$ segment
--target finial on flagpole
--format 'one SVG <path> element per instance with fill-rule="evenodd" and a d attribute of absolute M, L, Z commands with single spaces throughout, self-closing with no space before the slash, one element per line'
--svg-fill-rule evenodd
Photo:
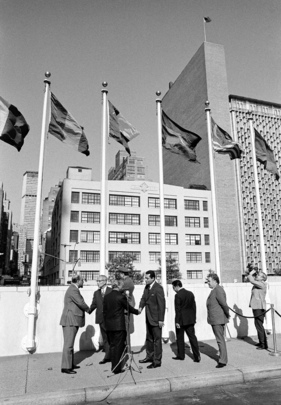
<path fill-rule="evenodd" d="M 207 100 L 206 99 L 205 106 L 205 111 L 210 111 L 210 107 L 208 106 L 210 106 L 210 102 Z"/>
<path fill-rule="evenodd" d="M 102 84 L 102 85 L 105 89 L 108 85 L 108 82 L 104 81 Z"/>
<path fill-rule="evenodd" d="M 47 80 L 51 77 L 51 73 L 48 71 L 45 72 L 45 76 L 46 80 L 45 78 L 44 83 L 46 83 L 50 85 L 50 80 Z"/>
<path fill-rule="evenodd" d="M 161 95 L 161 91 L 156 91 L 157 98 L 158 97 L 162 96 Z"/>
<path fill-rule="evenodd" d="M 210 17 L 203 17 L 204 34 L 204 42 L 206 42 L 206 26 L 205 28 L 206 23 L 208 23 L 212 21 Z"/>

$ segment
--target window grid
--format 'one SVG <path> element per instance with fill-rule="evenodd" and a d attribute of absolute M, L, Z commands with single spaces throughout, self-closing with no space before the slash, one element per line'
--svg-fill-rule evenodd
<path fill-rule="evenodd" d="M 79 222 L 79 211 L 71 211 L 70 220 L 70 222 Z"/>
<path fill-rule="evenodd" d="M 199 207 L 199 200 L 191 200 L 187 199 L 189 200 L 184 200 L 184 208 L 187 210 L 197 210 L 201 209 Z"/>
<path fill-rule="evenodd" d="M 208 217 L 204 217 L 203 221 L 204 219 L 204 228 L 209 228 L 209 218 Z"/>
<path fill-rule="evenodd" d="M 203 277 L 203 271 L 201 270 L 188 270 L 186 271 L 187 277 L 187 279 L 202 279 Z"/>
<path fill-rule="evenodd" d="M 99 262 L 100 260 L 100 252 L 98 251 L 80 251 L 80 258 L 81 262 Z"/>
<path fill-rule="evenodd" d="M 205 261 L 206 263 L 210 263 L 211 261 L 211 257 L 210 252 L 205 252 Z"/>
<path fill-rule="evenodd" d="M 205 245 L 210 245 L 210 235 L 206 234 L 204 236 L 204 241 Z"/>
<path fill-rule="evenodd" d="M 71 195 L 71 203 L 79 203 L 79 194 L 81 193 L 77 192 L 72 192 Z"/>
<path fill-rule="evenodd" d="M 164 208 L 169 209 L 177 209 L 177 200 L 175 199 L 164 198 Z M 160 206 L 160 199 L 156 197 L 149 197 L 148 200 L 148 207 L 153 208 L 159 208 Z"/>
<path fill-rule="evenodd" d="M 109 195 L 109 205 L 122 206 L 140 207 L 140 197 L 136 196 L 129 196 L 113 195 Z"/>
<path fill-rule="evenodd" d="M 99 243 L 100 241 L 100 232 L 98 231 L 81 231 L 80 241 L 84 243 Z"/>
<path fill-rule="evenodd" d="M 136 244 L 140 244 L 140 233 L 134 232 L 109 232 L 109 243 L 121 243 Z"/>
<path fill-rule="evenodd" d="M 208 201 L 203 201 L 203 211 L 208 211 Z"/>
<path fill-rule="evenodd" d="M 109 222 L 110 224 L 133 225 L 140 225 L 140 215 L 138 214 L 130 214 L 114 213 L 110 213 L 109 216 Z"/>
<path fill-rule="evenodd" d="M 135 258 L 134 262 L 140 263 L 141 261 L 141 253 L 138 251 L 109 251 L 109 261 L 111 261 L 118 257 L 121 257 L 125 255 L 133 255 Z"/>
<path fill-rule="evenodd" d="M 70 250 L 69 253 L 69 262 L 71 263 L 75 263 L 73 262 L 77 261 L 78 257 L 78 251 L 74 250 Z"/>
<path fill-rule="evenodd" d="M 100 194 L 96 193 L 84 193 L 83 191 L 82 196 L 82 204 L 100 204 Z"/>
<path fill-rule="evenodd" d="M 70 230 L 70 236 L 69 241 L 72 242 L 78 242 L 78 230 Z"/>
<path fill-rule="evenodd" d="M 98 212 L 82 212 L 81 215 L 81 222 L 84 223 L 100 223 L 100 213 Z"/>
<path fill-rule="evenodd" d="M 185 227 L 189 227 L 200 228 L 200 217 L 185 217 Z"/>
<path fill-rule="evenodd" d="M 158 263 L 159 259 L 161 259 L 161 252 L 149 252 L 149 259 L 150 263 Z M 178 252 L 166 252 L 166 259 L 170 257 L 175 260 L 178 261 Z"/>
<path fill-rule="evenodd" d="M 201 235 L 191 234 L 187 234 L 186 233 L 185 238 L 186 245 L 201 245 Z"/>
<path fill-rule="evenodd" d="M 177 245 L 178 243 L 178 235 L 176 234 L 165 234 L 165 244 L 173 245 Z M 148 236 L 148 243 L 151 244 L 160 244 L 160 242 L 161 238 L 160 233 L 149 233 Z"/>
<path fill-rule="evenodd" d="M 187 252 L 186 255 L 186 262 L 189 263 L 202 263 L 202 253 L 200 252 Z"/>

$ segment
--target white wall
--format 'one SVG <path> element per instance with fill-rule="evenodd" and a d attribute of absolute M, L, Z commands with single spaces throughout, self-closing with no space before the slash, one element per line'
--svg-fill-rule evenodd
<path fill-rule="evenodd" d="M 28 319 L 24 313 L 24 308 L 29 301 L 27 293 L 27 287 L 0 287 L 0 356 L 8 356 L 25 354 L 23 341 L 27 334 L 27 327 Z M 36 325 L 37 353 L 60 352 L 63 344 L 62 329 L 59 325 L 64 296 L 67 286 L 40 287 L 40 311 Z M 184 286 L 195 294 L 197 306 L 197 316 L 196 333 L 199 340 L 206 340 L 214 338 L 211 327 L 207 323 L 206 300 L 210 292 L 209 288 L 205 285 L 189 285 Z M 235 283 L 233 284 L 224 284 L 229 307 L 247 316 L 253 316 L 249 304 L 251 285 L 247 283 Z M 90 315 L 86 314 L 86 324 L 84 328 L 80 328 L 75 343 L 75 351 L 97 348 L 99 343 L 99 328 L 95 323 L 95 312 Z M 235 314 L 231 312 L 231 319 L 228 325 L 228 330 L 232 338 L 256 335 L 253 319 L 238 318 Z M 131 336 L 131 346 L 142 346 L 145 342 L 145 317 L 144 312 L 139 316 L 134 316 L 134 332 Z M 174 292 L 169 284 L 168 297 L 168 310 L 165 320 L 171 340 L 174 341 Z M 281 296 L 280 292 L 281 282 L 270 283 L 270 298 L 277 311 L 281 314 Z M 89 286 L 84 286 L 82 293 L 86 302 L 90 305 L 95 287 Z M 143 291 L 144 286 L 136 286 L 134 294 L 137 308 Z M 276 315 L 275 320 L 277 333 L 281 333 L 281 318 Z M 271 328 L 271 321 L 267 327 Z"/>

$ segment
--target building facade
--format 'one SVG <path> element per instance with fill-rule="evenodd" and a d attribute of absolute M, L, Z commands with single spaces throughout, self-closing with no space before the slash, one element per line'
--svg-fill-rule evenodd
<path fill-rule="evenodd" d="M 108 173 L 108 180 L 125 180 L 129 181 L 140 180 L 146 180 L 146 172 L 144 162 L 144 158 L 136 155 L 136 152 L 131 152 L 131 156 L 128 156 L 127 151 L 119 151 L 115 157 L 115 166 L 110 169 Z"/>
<path fill-rule="evenodd" d="M 51 236 L 48 245 L 48 251 L 49 257 L 45 264 L 44 274 L 49 284 L 65 284 L 70 281 L 73 269 L 77 270 L 86 278 L 88 283 L 94 283 L 100 271 L 100 182 L 91 181 L 91 169 L 68 167 L 67 175 L 58 193 L 53 211 Z M 160 254 L 160 228 L 159 187 L 158 183 L 139 181 L 108 181 L 107 212 L 107 245 L 106 258 L 107 262 L 124 252 L 132 254 L 136 257 L 134 264 L 136 270 L 142 272 L 149 270 L 158 270 Z M 185 189 L 181 187 L 164 185 L 165 207 L 165 227 L 166 255 L 170 255 L 177 260 L 182 278 L 196 283 L 203 282 L 210 269 L 212 269 L 214 257 L 210 192 L 207 190 Z"/>

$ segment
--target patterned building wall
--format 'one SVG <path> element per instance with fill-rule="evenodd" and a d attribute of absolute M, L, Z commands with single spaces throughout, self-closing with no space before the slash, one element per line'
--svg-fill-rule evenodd
<path fill-rule="evenodd" d="M 253 263 L 257 265 L 261 268 L 259 235 L 255 193 L 250 133 L 250 129 L 248 121 L 248 107 L 252 111 L 253 125 L 259 132 L 267 142 L 273 151 L 279 174 L 281 171 L 281 105 L 273 105 L 269 103 L 237 96 L 230 96 L 231 110 L 235 120 L 236 132 L 237 137 L 244 151 L 240 162 L 241 184 L 241 200 L 244 223 L 246 260 L 247 263 Z M 280 259 L 281 249 L 281 217 L 280 212 L 281 206 L 280 181 L 276 181 L 274 175 L 264 169 L 258 161 L 257 166 L 262 216 L 264 235 L 266 261 L 267 265 L 267 272 L 272 273 L 277 269 L 281 267 Z"/>

